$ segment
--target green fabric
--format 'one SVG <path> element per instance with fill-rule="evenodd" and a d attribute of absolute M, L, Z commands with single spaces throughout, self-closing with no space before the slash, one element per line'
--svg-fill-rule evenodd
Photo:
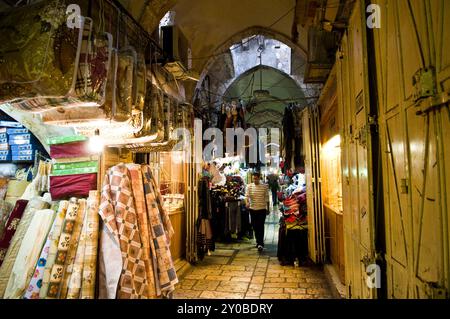
<path fill-rule="evenodd" d="M 47 139 L 47 144 L 51 145 L 58 144 L 63 144 L 73 142 L 82 141 L 86 141 L 88 138 L 86 136 L 80 135 L 71 135 L 67 136 L 59 136 L 51 137 Z"/>
<path fill-rule="evenodd" d="M 65 170 L 79 168 L 96 167 L 98 166 L 98 162 L 96 161 L 83 161 L 85 162 L 81 162 L 61 163 L 57 163 L 53 164 L 53 170 Z"/>
<path fill-rule="evenodd" d="M 97 166 L 93 167 L 88 167 L 76 168 L 61 170 L 53 170 L 52 175 L 53 176 L 73 175 L 78 174 L 82 174 L 97 173 L 98 171 Z"/>

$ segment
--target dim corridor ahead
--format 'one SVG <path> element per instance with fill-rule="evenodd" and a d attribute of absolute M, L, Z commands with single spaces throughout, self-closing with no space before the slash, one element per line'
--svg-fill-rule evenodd
<path fill-rule="evenodd" d="M 255 247 L 254 240 L 244 240 L 228 244 L 217 243 L 215 251 L 194 266 L 180 278 L 180 282 L 176 287 L 174 294 L 175 299 L 209 298 L 240 299 L 308 299 L 334 298 L 322 269 L 312 264 L 298 267 L 290 266 L 281 266 L 277 258 L 278 220 L 277 212 L 272 212 L 266 220 L 265 231 L 265 250 L 260 254 Z"/>

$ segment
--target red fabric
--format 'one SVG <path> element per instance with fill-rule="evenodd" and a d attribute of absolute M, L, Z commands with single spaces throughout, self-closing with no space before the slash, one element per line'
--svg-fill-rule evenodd
<path fill-rule="evenodd" d="M 7 251 L 9 247 L 11 241 L 16 231 L 16 229 L 21 219 L 26 207 L 28 203 L 28 200 L 22 200 L 20 199 L 16 201 L 15 206 L 10 215 L 6 223 L 5 229 L 2 237 L 0 240 L 0 265 L 2 264 Z"/>
<path fill-rule="evenodd" d="M 91 174 L 80 174 L 60 176 L 50 176 L 50 192 L 53 200 L 57 200 L 64 199 L 72 197 L 88 197 L 90 190 L 97 190 L 97 176 L 96 172 Z"/>
<path fill-rule="evenodd" d="M 50 145 L 50 156 L 53 158 L 63 158 L 80 157 L 92 155 L 91 154 L 88 149 L 88 145 L 87 141 L 81 141 L 79 142 L 75 142 L 62 144 Z"/>

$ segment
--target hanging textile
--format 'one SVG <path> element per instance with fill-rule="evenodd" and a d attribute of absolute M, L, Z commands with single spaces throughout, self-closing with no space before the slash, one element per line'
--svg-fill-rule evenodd
<path fill-rule="evenodd" d="M 73 268 L 75 263 L 76 256 L 81 234 L 84 219 L 86 212 L 86 199 L 78 199 L 78 213 L 75 222 L 69 246 L 65 260 L 64 272 L 61 287 L 59 293 L 59 299 L 66 299 L 68 290 L 69 281 L 73 272 Z"/>
<path fill-rule="evenodd" d="M 211 193 L 209 187 L 209 178 L 202 178 L 199 182 L 198 188 L 199 202 L 199 216 L 197 222 L 197 253 L 200 260 L 202 260 L 208 251 L 215 251 L 215 244 L 213 240 L 213 234 L 211 225 L 212 213 Z"/>
<path fill-rule="evenodd" d="M 77 218 L 79 211 L 79 206 L 77 198 L 70 198 L 67 210 L 60 237 L 58 242 L 58 246 L 56 254 L 55 261 L 51 268 L 49 282 L 47 291 L 46 298 L 53 299 L 57 298 L 59 293 L 64 273 L 66 259 L 74 231 Z"/>
<path fill-rule="evenodd" d="M 99 213 L 106 227 L 106 230 L 112 234 L 116 242 L 120 244 L 120 248 L 122 256 L 122 273 L 120 277 L 117 289 L 117 298 L 122 299 L 133 299 L 146 298 L 148 289 L 147 287 L 148 283 L 144 261 L 141 259 L 143 255 L 142 248 L 142 244 L 138 228 L 136 212 L 134 205 L 134 200 L 128 170 L 124 164 L 120 164 L 109 169 L 104 179 Z"/>
<path fill-rule="evenodd" d="M 24 237 L 27 231 L 33 217 L 36 211 L 49 208 L 51 205 L 40 197 L 35 197 L 27 203 L 26 207 L 24 211 L 21 219 L 17 226 L 17 228 L 13 238 L 12 239 L 3 262 L 0 268 L 0 299 L 4 295 L 9 279 L 11 272 L 15 262 L 16 258 Z"/>
<path fill-rule="evenodd" d="M 131 178 L 132 189 L 135 200 L 136 213 L 138 218 L 139 228 L 143 249 L 143 254 L 142 259 L 145 264 L 148 283 L 148 289 L 147 296 L 150 298 L 155 298 L 156 296 L 154 275 L 154 271 L 157 267 L 157 264 L 153 264 L 153 260 L 150 256 L 150 240 L 148 219 L 147 212 L 147 208 L 145 202 L 144 188 L 142 178 L 142 173 L 140 165 L 130 164 L 126 166 L 129 170 Z"/>
<path fill-rule="evenodd" d="M 0 241 L 3 236 L 3 233 L 10 214 L 13 208 L 13 205 L 10 203 L 3 200 L 0 200 Z M 1 262 L 0 264 L 1 266 Z"/>
<path fill-rule="evenodd" d="M 99 191 L 91 191 L 87 200 L 87 207 L 86 218 L 87 226 L 85 230 L 85 246 L 81 284 L 80 299 L 94 299 L 95 295 L 96 267 L 97 269 L 97 252 L 99 228 L 99 217 L 98 213 L 99 205 Z"/>
<path fill-rule="evenodd" d="M 88 147 L 88 141 L 76 141 L 68 143 L 60 144 L 54 144 L 50 145 L 50 156 L 55 159 L 62 158 L 67 158 L 78 157 L 89 156 L 90 154 Z"/>
<path fill-rule="evenodd" d="M 47 268 L 47 266 L 54 263 L 55 255 L 58 242 L 61 232 L 67 208 L 68 202 L 63 200 L 59 205 L 54 221 L 48 236 L 38 260 L 32 277 L 24 296 L 24 299 L 40 299 L 40 294 L 44 284 L 44 281 L 47 280 L 47 287 L 48 285 L 49 270 L 48 273 L 47 278 L 44 278 Z"/>
<path fill-rule="evenodd" d="M 163 208 L 161 195 L 151 172 L 150 166 L 147 165 L 142 167 L 142 171 L 144 183 L 144 190 L 146 201 L 150 226 L 150 234 L 152 238 L 151 246 L 152 250 L 152 258 L 156 260 L 157 265 L 156 284 L 157 294 L 167 297 L 173 292 L 175 284 L 178 283 L 178 279 L 170 251 L 170 240 L 174 233 L 167 211 Z"/>
<path fill-rule="evenodd" d="M 18 200 L 14 208 L 9 215 L 8 219 L 5 224 L 5 228 L 2 236 L 0 239 L 0 267 L 4 260 L 11 241 L 15 233 L 20 222 L 26 207 L 28 203 L 28 200 Z M 9 205 L 11 203 L 5 202 Z"/>
<path fill-rule="evenodd" d="M 35 211 L 29 226 L 24 236 L 16 257 L 5 292 L 4 297 L 6 299 L 18 299 L 22 297 L 32 276 L 36 263 L 55 216 L 55 211 L 48 209 Z"/>

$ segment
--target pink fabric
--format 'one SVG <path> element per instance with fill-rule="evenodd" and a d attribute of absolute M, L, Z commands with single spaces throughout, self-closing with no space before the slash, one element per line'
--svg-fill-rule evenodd
<path fill-rule="evenodd" d="M 96 172 L 91 174 L 80 174 L 60 176 L 50 176 L 50 192 L 53 200 L 57 200 L 64 199 L 72 197 L 88 197 L 90 190 L 97 190 L 97 176 Z"/>
<path fill-rule="evenodd" d="M 91 155 L 88 149 L 88 145 L 87 141 L 82 141 L 78 142 L 74 142 L 62 144 L 50 145 L 50 156 L 55 159 L 60 158 L 82 157 Z"/>

